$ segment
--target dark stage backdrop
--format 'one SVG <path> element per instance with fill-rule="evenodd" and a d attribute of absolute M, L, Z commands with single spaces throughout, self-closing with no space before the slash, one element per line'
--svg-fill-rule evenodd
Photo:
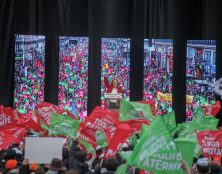
<path fill-rule="evenodd" d="M 174 40 L 173 101 L 173 107 L 176 112 L 177 122 L 181 122 L 185 121 L 186 66 L 186 40 L 205 39 L 216 40 L 217 44 L 217 78 L 222 77 L 222 0 L 0 0 L 0 104 L 7 106 L 13 106 L 14 78 L 14 35 L 19 34 L 46 35 L 46 47 L 45 58 L 46 62 L 45 93 L 45 101 L 57 104 L 59 60 L 59 36 L 89 36 L 89 77 L 88 112 L 90 113 L 95 106 L 100 104 L 101 63 L 101 37 L 127 37 L 131 38 L 130 90 L 131 100 L 141 100 L 143 97 L 143 80 L 144 38 L 165 38 Z M 222 117 L 220 112 L 219 117 Z"/>

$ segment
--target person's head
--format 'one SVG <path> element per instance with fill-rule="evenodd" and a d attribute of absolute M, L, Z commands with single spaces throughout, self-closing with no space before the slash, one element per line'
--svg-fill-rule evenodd
<path fill-rule="evenodd" d="M 6 170 L 10 170 L 18 168 L 17 167 L 17 162 L 18 164 L 17 160 L 11 159 L 9 160 L 7 160 L 5 166 Z"/>
<path fill-rule="evenodd" d="M 197 161 L 196 165 L 198 173 L 199 174 L 208 174 L 209 172 L 210 167 L 209 166 L 209 160 L 206 158 L 199 158 Z"/>
<path fill-rule="evenodd" d="M 13 149 L 11 148 L 7 150 L 4 158 L 5 160 L 16 159 L 16 151 Z"/>
<path fill-rule="evenodd" d="M 2 168 L 0 168 L 0 174 L 4 174 L 5 170 Z"/>
<path fill-rule="evenodd" d="M 67 173 L 64 174 L 80 174 L 80 171 L 77 169 L 71 169 L 65 172 Z"/>
<path fill-rule="evenodd" d="M 219 164 L 212 163 L 211 165 L 210 163 L 210 174 L 222 174 L 221 166 L 217 165 Z"/>
<path fill-rule="evenodd" d="M 85 153 L 87 152 L 81 151 L 77 151 L 75 155 L 76 159 L 81 162 L 85 162 L 87 154 Z"/>
<path fill-rule="evenodd" d="M 53 158 L 50 164 L 51 165 L 46 165 L 46 168 L 48 168 L 50 172 L 48 173 L 52 172 L 50 173 L 56 173 L 55 171 L 57 171 L 57 173 L 64 171 L 67 169 L 65 168 L 67 167 L 63 166 L 63 164 L 62 160 L 61 160 L 57 158 Z"/>
<path fill-rule="evenodd" d="M 119 83 L 117 79 L 113 79 L 112 84 L 114 88 L 117 88 L 118 87 L 118 83 Z"/>
<path fill-rule="evenodd" d="M 118 166 L 118 162 L 116 158 L 109 158 L 111 159 L 107 159 L 106 164 L 106 169 L 109 171 L 115 172 Z"/>

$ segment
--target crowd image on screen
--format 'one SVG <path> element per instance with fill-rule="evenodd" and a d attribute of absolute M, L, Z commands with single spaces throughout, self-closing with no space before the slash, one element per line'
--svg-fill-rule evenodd
<path fill-rule="evenodd" d="M 130 58 L 130 39 L 120 38 L 103 38 L 102 41 L 102 46 L 101 61 L 102 67 L 101 82 L 102 80 L 101 89 L 101 104 L 104 108 L 104 101 L 105 103 L 104 95 L 107 91 L 104 81 L 104 78 L 108 78 L 108 80 L 111 84 L 112 79 L 118 79 L 119 83 L 119 87 L 121 88 L 123 92 L 123 96 L 125 99 L 129 99 L 129 86 Z"/>
<path fill-rule="evenodd" d="M 209 105 L 215 103 L 214 93 L 213 95 L 212 89 L 209 85 L 215 82 L 216 78 L 216 42 L 213 40 L 189 40 L 187 43 L 187 48 L 186 71 L 187 76 L 186 81 L 186 87 L 187 95 L 193 96 L 193 100 L 192 103 L 187 103 L 186 111 L 187 119 L 188 121 L 192 119 L 194 112 L 194 111 L 197 107 L 201 105 L 204 106 Z"/>
<path fill-rule="evenodd" d="M 166 114 L 171 111 L 172 111 L 172 101 L 166 101 L 162 99 L 160 101 L 157 97 L 157 96 L 159 92 L 165 94 L 172 94 L 172 84 L 173 62 L 173 41 L 169 39 L 145 39 L 144 44 L 144 57 L 145 55 L 144 64 L 144 100 L 149 100 L 147 101 L 154 100 L 156 103 L 157 113 L 160 114 Z"/>
<path fill-rule="evenodd" d="M 45 36 L 23 35 L 16 35 L 15 46 L 15 81 L 14 102 L 15 108 L 17 108 L 20 112 L 24 113 L 28 113 L 34 109 L 35 105 L 43 101 L 44 99 L 44 89 L 45 67 Z"/>
<path fill-rule="evenodd" d="M 77 110 L 79 117 L 87 117 L 87 105 L 88 83 L 88 38 L 84 37 L 60 37 L 60 43 L 59 62 L 60 66 L 59 73 L 59 91 L 58 96 L 59 106 L 64 109 L 70 111 L 74 103 Z"/>

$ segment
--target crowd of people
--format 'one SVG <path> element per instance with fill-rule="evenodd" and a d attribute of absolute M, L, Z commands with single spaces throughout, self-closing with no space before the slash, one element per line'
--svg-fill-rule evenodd
<path fill-rule="evenodd" d="M 195 80 L 187 80 L 187 94 L 193 96 L 193 99 L 192 104 L 187 104 L 186 111 L 186 115 L 188 119 L 191 119 L 196 108 L 201 105 L 204 106 L 210 105 L 215 103 L 215 96 L 213 92 L 212 93 L 212 88 L 208 85 L 212 83 L 210 81 L 209 84 L 204 84 L 196 83 Z"/>
<path fill-rule="evenodd" d="M 104 95 L 107 91 L 104 81 L 104 78 L 108 77 L 108 79 L 111 84 L 112 79 L 118 79 L 120 84 L 119 85 L 123 92 L 123 97 L 127 99 L 128 97 L 129 99 L 129 74 L 130 66 L 129 68 L 130 62 L 130 56 L 129 58 L 130 52 L 130 41 L 129 39 L 115 38 L 111 39 L 113 38 L 107 39 L 109 38 L 103 38 L 102 41 L 102 55 L 101 53 L 102 68 L 101 81 L 102 79 L 101 90 L 101 103 L 103 107 L 104 105 L 105 100 Z"/>
<path fill-rule="evenodd" d="M 157 97 L 158 92 L 160 92 L 164 94 L 172 94 L 172 78 L 173 64 L 172 45 L 173 47 L 171 40 L 152 40 L 152 45 L 148 45 L 148 42 L 145 42 L 145 50 L 144 71 L 144 99 L 147 100 L 155 100 L 156 104 L 157 112 L 159 114 L 167 114 L 168 112 L 172 111 L 172 101 L 158 100 Z M 155 46 L 155 42 L 159 42 L 159 44 Z M 168 45 L 164 44 L 168 43 Z M 165 49 L 161 48 L 165 47 Z"/>
<path fill-rule="evenodd" d="M 171 94 L 172 92 L 172 78 L 171 74 L 166 73 L 166 71 L 165 70 L 153 69 L 154 70 L 150 70 L 144 78 L 144 85 L 145 89 L 144 92 L 144 96 L 145 100 L 155 100 L 155 101 L 157 105 L 157 113 L 160 114 L 166 114 L 171 111 L 172 111 L 172 102 L 168 101 L 161 100 L 157 100 L 157 93 L 160 92 L 165 94 L 167 93 Z"/>
<path fill-rule="evenodd" d="M 22 113 L 28 113 L 35 108 L 36 103 L 41 103 L 44 99 L 44 89 L 45 67 L 45 42 L 42 36 L 38 37 L 38 36 L 17 36 L 18 40 L 16 42 L 16 46 L 20 44 L 19 39 L 22 37 L 23 41 L 22 46 L 19 47 L 16 52 L 15 67 L 15 84 L 14 99 L 15 107 Z"/>
<path fill-rule="evenodd" d="M 87 116 L 87 105 L 88 83 L 88 38 L 78 37 L 60 37 L 60 53 L 59 58 L 60 63 L 59 80 L 59 90 L 58 94 L 59 106 L 64 109 L 70 111 L 73 101 L 75 105 L 79 116 L 78 117 L 83 118 Z"/>
<path fill-rule="evenodd" d="M 96 149 L 96 155 L 92 156 L 87 154 L 86 152 L 81 149 L 77 141 L 72 141 L 71 145 L 67 145 L 71 142 L 64 144 L 63 150 L 62 159 L 57 158 L 53 158 L 50 164 L 42 164 L 30 163 L 28 159 L 25 159 L 24 154 L 24 145 L 14 143 L 11 147 L 4 151 L 0 151 L 0 174 L 113 174 L 117 173 L 118 168 L 121 164 L 125 164 L 127 162 L 120 153 L 125 153 L 132 152 L 133 146 L 125 144 L 119 152 L 116 157 L 110 158 L 102 158 L 102 153 L 103 151 L 101 146 Z M 185 161 L 181 161 L 181 168 L 185 174 L 222 174 L 221 161 L 220 157 L 212 158 L 206 158 L 201 155 L 197 158 L 194 157 L 192 167 L 190 169 Z M 125 174 L 154 174 L 154 173 L 146 171 L 136 168 L 128 166 L 126 170 Z"/>
<path fill-rule="evenodd" d="M 58 99 L 60 107 L 70 111 L 73 103 L 76 106 L 79 116 L 83 118 L 87 116 L 88 70 L 88 38 L 74 37 L 60 37 L 60 44 L 59 61 L 60 65 L 59 76 L 59 86 Z M 35 105 L 44 100 L 44 85 L 45 69 L 44 65 L 45 45 L 43 38 L 36 36 L 18 36 L 16 43 L 15 76 L 15 90 L 14 94 L 15 106 L 21 113 L 27 113 L 34 109 Z M 172 46 L 161 51 L 159 50 L 160 46 L 154 45 L 145 53 L 144 70 L 144 100 L 155 100 L 158 114 L 166 114 L 172 110 L 172 101 L 158 100 L 157 97 L 157 93 L 160 92 L 164 94 L 172 94 L 172 79 L 173 69 Z M 104 81 L 106 77 L 110 83 L 115 78 L 119 80 L 119 87 L 122 89 L 124 98 L 129 98 L 129 87 L 130 41 L 129 39 L 113 38 L 102 38 L 102 50 L 101 55 L 102 71 L 101 78 L 102 82 L 101 87 L 101 102 L 103 107 L 105 102 L 104 95 L 107 91 Z M 193 113 L 197 106 L 202 105 L 209 105 L 215 102 L 214 96 L 211 88 L 209 84 L 214 82 L 215 78 L 207 80 L 204 76 L 207 72 L 206 68 L 202 69 L 202 72 L 199 72 L 192 66 L 196 63 L 191 63 L 195 60 L 192 59 L 187 70 L 187 95 L 193 96 L 193 103 L 187 103 L 186 112 L 189 121 L 192 119 Z M 36 44 L 30 44 L 30 41 L 34 43 Z"/>

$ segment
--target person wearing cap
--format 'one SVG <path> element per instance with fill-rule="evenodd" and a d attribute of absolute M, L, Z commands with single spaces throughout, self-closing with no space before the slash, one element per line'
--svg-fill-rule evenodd
<path fill-rule="evenodd" d="M 60 174 L 66 171 L 66 167 L 62 165 L 64 164 L 63 163 L 62 160 L 61 160 L 57 158 L 53 158 L 50 165 L 45 165 L 45 167 L 49 169 L 47 173 L 45 174 Z"/>
<path fill-rule="evenodd" d="M 197 161 L 196 165 L 192 168 L 192 174 L 209 174 L 210 165 L 209 162 L 208 158 L 199 158 Z"/>

